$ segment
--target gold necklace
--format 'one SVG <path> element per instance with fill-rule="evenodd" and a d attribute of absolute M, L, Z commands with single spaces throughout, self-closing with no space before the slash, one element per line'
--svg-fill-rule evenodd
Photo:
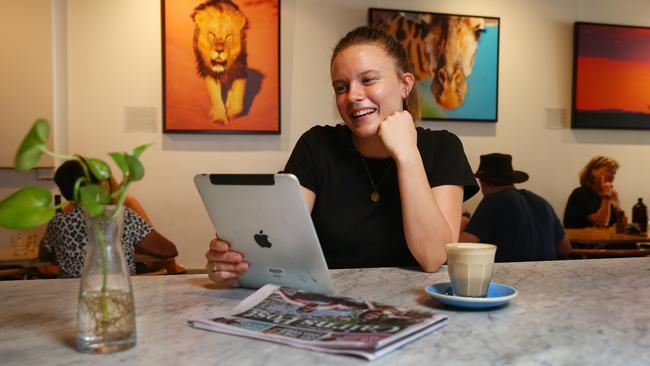
<path fill-rule="evenodd" d="M 375 184 L 369 170 L 364 157 L 359 153 L 361 160 L 369 179 L 373 190 L 370 196 L 371 201 L 375 203 L 379 201 L 381 197 L 380 193 L 378 191 L 379 186 L 380 186 L 388 174 L 393 165 L 392 159 L 391 162 L 384 173 L 382 177 L 376 185 Z"/>

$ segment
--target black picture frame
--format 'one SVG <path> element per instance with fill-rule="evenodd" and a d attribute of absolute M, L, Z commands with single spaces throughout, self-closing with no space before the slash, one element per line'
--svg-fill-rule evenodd
<path fill-rule="evenodd" d="M 571 127 L 575 129 L 650 129 L 650 98 L 648 93 L 650 80 L 650 27 L 583 22 L 574 22 L 574 31 L 573 82 L 572 99 L 572 116 Z"/>
<path fill-rule="evenodd" d="M 281 134 L 280 43 L 280 0 L 249 1 L 241 0 L 161 0 L 163 108 L 163 133 L 206 134 Z M 205 11 L 209 6 L 227 9 L 231 29 L 223 29 L 224 22 L 210 17 L 215 11 Z M 222 53 L 218 47 L 224 47 L 238 56 L 235 61 L 228 59 L 224 60 L 210 54 Z M 235 51 L 240 44 L 243 51 L 239 53 Z M 197 29 L 206 29 L 211 28 L 202 33 Z M 246 22 L 242 24 L 242 15 Z M 224 36 L 215 35 L 221 32 Z"/>

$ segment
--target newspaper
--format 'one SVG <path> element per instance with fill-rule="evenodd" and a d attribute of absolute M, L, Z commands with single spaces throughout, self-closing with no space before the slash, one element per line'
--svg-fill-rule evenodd
<path fill-rule="evenodd" d="M 410 342 L 447 324 L 447 316 L 443 314 L 404 309 L 364 300 L 305 292 L 275 285 L 266 285 L 245 299 L 228 313 L 212 317 L 200 317 L 189 320 L 189 324 L 196 328 L 264 340 L 316 351 L 356 356 L 371 360 L 378 358 Z"/>

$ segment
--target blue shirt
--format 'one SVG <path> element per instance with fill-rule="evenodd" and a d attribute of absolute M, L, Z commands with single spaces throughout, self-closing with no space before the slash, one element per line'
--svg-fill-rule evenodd
<path fill-rule="evenodd" d="M 475 235 L 483 242 L 497 245 L 495 261 L 501 262 L 552 260 L 556 258 L 556 249 L 565 234 L 559 219 L 551 206 L 545 199 L 530 191 L 507 188 L 496 192 L 486 195 L 480 203 L 466 228 L 465 232 Z"/>

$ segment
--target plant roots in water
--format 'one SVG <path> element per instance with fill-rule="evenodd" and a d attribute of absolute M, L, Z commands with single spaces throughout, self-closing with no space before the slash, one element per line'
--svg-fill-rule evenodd
<path fill-rule="evenodd" d="M 135 315 L 132 294 L 126 291 L 109 290 L 105 292 L 98 291 L 84 292 L 80 296 L 77 332 L 77 347 L 80 352 L 105 353 L 118 351 L 134 347 L 136 340 Z"/>

